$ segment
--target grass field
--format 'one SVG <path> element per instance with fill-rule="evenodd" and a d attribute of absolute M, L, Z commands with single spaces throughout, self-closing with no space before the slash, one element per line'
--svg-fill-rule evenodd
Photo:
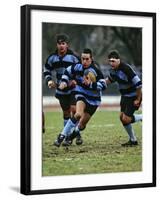
<path fill-rule="evenodd" d="M 136 123 L 133 125 L 136 135 L 138 139 L 139 145 L 134 147 L 122 147 L 121 143 L 128 141 L 128 137 L 119 120 L 119 112 L 115 111 L 97 111 L 82 134 L 84 141 L 83 145 L 78 146 L 74 143 L 67 149 L 63 147 L 58 148 L 52 145 L 57 136 L 60 132 L 62 128 L 63 124 L 62 117 L 62 112 L 45 112 L 46 122 L 46 132 L 43 136 L 43 149 L 42 172 L 43 176 L 69 175 L 84 174 L 107 173 L 117 172 L 142 171 L 142 123 Z"/>

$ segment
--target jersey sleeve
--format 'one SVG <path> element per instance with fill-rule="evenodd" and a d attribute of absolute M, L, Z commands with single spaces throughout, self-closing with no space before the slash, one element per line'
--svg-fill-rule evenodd
<path fill-rule="evenodd" d="M 80 58 L 78 56 L 74 55 L 73 60 L 75 64 L 81 63 L 80 62 Z"/>
<path fill-rule="evenodd" d="M 67 66 L 66 70 L 65 70 L 63 75 L 62 76 L 61 80 L 62 82 L 66 82 L 68 84 L 71 79 L 73 79 L 74 75 L 75 69 L 74 70 L 75 65 L 72 65 L 68 67 Z"/>
<path fill-rule="evenodd" d="M 128 81 L 129 79 L 135 87 L 138 88 L 142 87 L 142 83 L 139 77 L 133 69 L 128 65 L 125 69 L 125 72 L 128 77 Z"/>
<path fill-rule="evenodd" d="M 132 79 L 132 81 L 133 85 L 137 88 L 141 88 L 142 86 L 142 82 L 138 76 L 139 75 L 135 75 Z"/>
<path fill-rule="evenodd" d="M 51 57 L 49 57 L 46 61 L 45 65 L 43 67 L 43 75 L 46 81 L 47 82 L 51 80 L 52 80 L 52 71 L 53 69 L 51 61 Z"/>

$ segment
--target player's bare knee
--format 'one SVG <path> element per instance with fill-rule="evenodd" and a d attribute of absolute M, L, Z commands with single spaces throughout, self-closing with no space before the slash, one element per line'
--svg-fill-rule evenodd
<path fill-rule="evenodd" d="M 131 122 L 131 117 L 124 115 L 123 115 L 121 119 L 122 123 L 125 125 L 132 123 Z"/>
<path fill-rule="evenodd" d="M 81 120 L 80 119 L 82 115 L 80 112 L 76 112 L 74 116 L 77 120 Z"/>

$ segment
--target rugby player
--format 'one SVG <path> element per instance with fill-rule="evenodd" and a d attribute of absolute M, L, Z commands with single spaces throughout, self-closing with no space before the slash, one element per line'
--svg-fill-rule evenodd
<path fill-rule="evenodd" d="M 138 110 L 141 104 L 142 98 L 142 83 L 140 79 L 136 73 L 129 64 L 126 63 L 121 61 L 120 55 L 118 51 L 114 50 L 109 53 L 108 57 L 108 61 L 111 67 L 109 71 L 109 75 L 106 79 L 106 83 L 109 84 L 117 81 L 121 95 L 120 108 L 121 106 L 120 118 L 121 122 L 129 137 L 129 141 L 121 145 L 124 146 L 133 146 L 138 145 L 138 142 L 135 133 L 131 124 L 140 121 L 142 121 L 142 114 L 134 114 L 135 111 Z"/>
<path fill-rule="evenodd" d="M 77 83 L 76 86 L 73 91 L 75 95 L 76 99 L 76 112 L 73 117 L 72 117 L 68 120 L 66 125 L 62 131 L 58 136 L 54 143 L 55 146 L 59 147 L 64 139 L 67 137 L 72 137 L 73 132 L 75 134 L 81 130 L 85 129 L 88 122 L 96 111 L 99 105 L 100 105 L 101 99 L 102 89 L 103 91 L 106 87 L 106 83 L 103 76 L 102 72 L 94 65 L 93 60 L 92 51 L 89 49 L 84 49 L 81 55 L 81 64 L 76 64 L 69 67 L 65 70 L 61 83 L 59 87 L 62 90 L 66 88 L 68 84 L 70 79 L 74 79 Z M 92 82 L 91 78 L 87 77 L 88 72 L 92 72 L 97 80 L 94 82 Z"/>
<path fill-rule="evenodd" d="M 55 96 L 59 101 L 59 103 L 63 112 L 63 116 L 64 126 L 65 126 L 70 117 L 75 113 L 75 105 L 76 103 L 74 95 L 70 94 L 74 86 L 74 84 L 68 84 L 68 86 L 64 89 L 63 90 L 58 87 L 61 81 L 62 76 L 64 72 L 67 67 L 80 62 L 80 59 L 74 54 L 72 50 L 69 49 L 69 39 L 68 35 L 64 34 L 57 34 L 56 39 L 57 47 L 54 53 L 49 56 L 46 61 L 43 72 L 44 77 L 49 88 L 56 88 Z M 52 76 L 52 72 L 56 72 L 56 81 L 53 80 Z M 43 129 L 44 131 L 44 126 Z M 80 137 L 79 140 L 81 139 Z"/>

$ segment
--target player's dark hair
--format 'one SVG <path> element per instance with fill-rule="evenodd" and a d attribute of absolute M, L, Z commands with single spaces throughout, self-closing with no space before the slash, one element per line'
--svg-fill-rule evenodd
<path fill-rule="evenodd" d="M 91 49 L 87 48 L 85 48 L 82 53 L 90 54 L 91 58 L 92 58 L 92 53 Z"/>
<path fill-rule="evenodd" d="M 56 41 L 57 43 L 64 42 L 69 43 L 69 36 L 65 34 L 60 34 L 56 35 Z"/>
<path fill-rule="evenodd" d="M 116 50 L 112 50 L 108 55 L 108 59 L 115 58 L 116 59 L 120 59 L 120 55 L 118 51 Z"/>

